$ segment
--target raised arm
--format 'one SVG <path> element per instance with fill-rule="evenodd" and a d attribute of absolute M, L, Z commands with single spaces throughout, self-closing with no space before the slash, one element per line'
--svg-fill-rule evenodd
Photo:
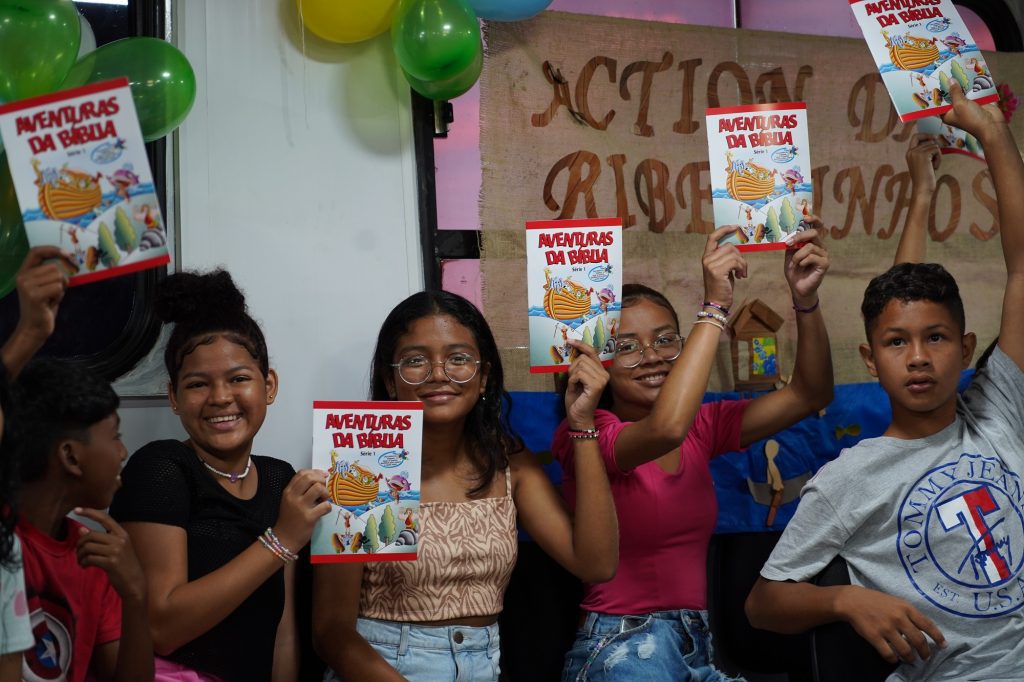
<path fill-rule="evenodd" d="M 1024 367 L 1024 294 L 1024 199 L 1024 163 L 1008 125 L 1002 113 L 995 104 L 982 106 L 964 96 L 956 82 L 951 85 L 953 108 L 942 117 L 946 123 L 958 127 L 975 136 L 983 146 L 996 193 L 1002 248 L 1007 270 L 1007 282 L 1003 303 L 999 340 L 999 347 L 1016 362 L 1019 367 Z"/>
<path fill-rule="evenodd" d="M 593 414 L 609 377 L 592 346 L 574 341 L 572 345 L 579 353 L 570 368 L 565 398 L 567 418 L 574 450 L 574 463 L 577 494 L 575 514 L 570 516 L 557 492 L 533 455 L 525 451 L 512 457 L 513 489 L 519 520 L 526 530 L 544 550 L 564 567 L 585 582 L 594 583 L 610 580 L 617 569 L 619 540 L 616 512 L 604 464 L 599 450 Z"/>
<path fill-rule="evenodd" d="M 932 200 L 936 187 L 936 173 L 941 161 L 941 153 L 934 136 L 919 133 L 912 136 L 906 155 L 906 159 L 911 180 L 911 197 L 905 223 L 897 247 L 894 264 L 924 262 L 926 253 L 927 225 Z"/>
<path fill-rule="evenodd" d="M 12 378 L 16 376 L 54 331 L 58 308 L 67 287 L 67 278 L 55 260 L 69 260 L 69 256 L 56 246 L 41 246 L 30 249 L 16 276 L 19 306 L 19 318 L 15 330 L 0 350 L 0 358 Z"/>
<path fill-rule="evenodd" d="M 680 446 L 687 434 L 702 401 L 714 362 L 722 330 L 717 323 L 706 323 L 702 321 L 693 324 L 680 356 L 675 360 L 655 403 L 647 415 L 626 426 L 618 436 L 615 446 L 615 462 L 621 470 L 626 471 L 653 460 Z M 720 228 L 709 235 L 702 258 L 705 295 L 704 301 L 727 309 L 733 305 L 734 280 L 747 277 L 747 263 L 735 246 L 730 244 L 721 246 L 717 242 L 739 228 L 734 225 Z M 722 312 L 716 306 L 706 306 L 703 311 L 713 314 Z"/>
<path fill-rule="evenodd" d="M 833 398 L 833 373 L 829 341 L 821 311 L 818 290 L 830 264 L 828 254 L 818 235 L 821 220 L 812 216 L 807 219 L 814 229 L 797 233 L 785 257 L 784 264 L 785 276 L 789 285 L 796 314 L 797 334 L 797 347 L 794 371 L 791 381 L 781 389 L 757 397 L 748 404 L 743 414 L 740 444 L 744 446 L 775 433 L 828 405 Z"/>
<path fill-rule="evenodd" d="M 357 631 L 356 624 L 358 616 L 363 567 L 361 563 L 316 565 L 313 570 L 313 644 L 318 656 L 343 680 L 374 682 L 400 682 L 405 679 L 382 658 Z"/>
<path fill-rule="evenodd" d="M 126 522 L 124 526 L 130 535 L 149 582 L 149 617 L 156 653 L 166 655 L 208 631 L 232 612 L 272 575 L 283 568 L 281 560 L 258 541 L 218 569 L 193 581 L 188 580 L 187 534 L 183 528 L 158 523 Z M 294 476 L 283 492 L 279 516 L 273 530 L 286 548 L 297 551 L 307 543 L 316 520 L 330 510 L 324 483 L 325 472 L 304 469 Z"/>

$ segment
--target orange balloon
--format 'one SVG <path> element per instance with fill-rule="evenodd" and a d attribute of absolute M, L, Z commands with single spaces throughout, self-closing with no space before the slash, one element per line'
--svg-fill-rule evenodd
<path fill-rule="evenodd" d="M 302 21 L 311 32 L 328 41 L 340 43 L 354 43 L 372 38 L 390 29 L 393 12 L 398 0 L 295 0 Z"/>

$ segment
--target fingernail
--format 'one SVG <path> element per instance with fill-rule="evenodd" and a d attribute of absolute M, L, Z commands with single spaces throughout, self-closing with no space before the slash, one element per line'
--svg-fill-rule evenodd
<path fill-rule="evenodd" d="M 83 510 L 83 508 L 79 507 L 77 507 L 72 511 L 76 514 L 81 514 Z"/>

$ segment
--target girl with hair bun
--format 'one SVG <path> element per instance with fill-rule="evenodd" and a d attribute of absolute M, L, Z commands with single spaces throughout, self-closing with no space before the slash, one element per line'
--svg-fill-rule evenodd
<path fill-rule="evenodd" d="M 149 582 L 149 613 L 156 658 L 156 681 L 177 680 L 295 680 L 298 673 L 298 649 L 292 605 L 295 554 L 308 543 L 315 521 L 329 511 L 324 471 L 295 471 L 286 461 L 251 454 L 253 440 L 278 392 L 278 376 L 270 367 L 266 343 L 260 327 L 248 313 L 243 296 L 227 272 L 220 270 L 206 274 L 180 273 L 166 278 L 157 294 L 156 312 L 164 322 L 175 324 L 163 358 L 169 375 L 168 397 L 188 436 L 186 441 L 165 440 L 148 443 L 128 460 L 111 512 L 129 533 Z"/>

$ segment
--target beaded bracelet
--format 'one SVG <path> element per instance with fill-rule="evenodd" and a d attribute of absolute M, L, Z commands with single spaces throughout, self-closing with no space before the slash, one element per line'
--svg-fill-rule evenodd
<path fill-rule="evenodd" d="M 285 563 L 294 562 L 299 558 L 297 554 L 293 552 L 284 546 L 274 532 L 269 526 L 264 533 L 259 538 L 260 542 L 270 551 L 281 560 Z"/>
<path fill-rule="evenodd" d="M 590 429 L 570 430 L 568 432 L 569 438 L 575 440 L 590 440 L 597 439 L 599 434 L 599 429 L 595 427 Z"/>
<path fill-rule="evenodd" d="M 694 324 L 709 324 L 717 328 L 721 331 L 725 332 L 725 326 L 719 322 L 715 320 L 711 319 L 698 319 Z"/>
<path fill-rule="evenodd" d="M 821 301 L 819 297 L 812 306 L 807 307 L 803 307 L 797 304 L 795 300 L 793 302 L 793 310 L 799 313 L 811 313 L 817 310 Z"/>
<path fill-rule="evenodd" d="M 729 316 L 730 308 L 711 301 L 705 300 L 702 304 L 703 307 L 707 307 L 715 309 L 719 311 L 723 316 Z"/>
<path fill-rule="evenodd" d="M 724 326 L 728 323 L 728 319 L 722 314 L 709 312 L 701 310 L 697 312 L 697 316 L 698 320 L 705 319 L 712 319 L 717 321 Z"/>

